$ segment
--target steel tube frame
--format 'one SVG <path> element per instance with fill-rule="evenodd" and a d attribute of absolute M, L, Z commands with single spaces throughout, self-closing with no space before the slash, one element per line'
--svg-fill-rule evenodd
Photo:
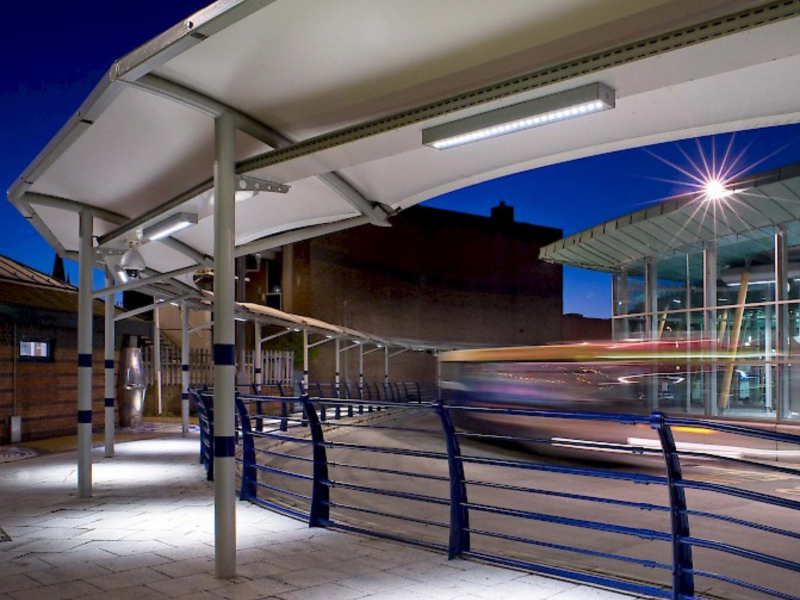
<path fill-rule="evenodd" d="M 104 433 L 104 449 L 106 458 L 114 457 L 115 419 L 115 406 L 114 373 L 115 369 L 114 352 L 115 348 L 114 301 L 114 293 L 109 291 L 105 294 L 104 305 L 104 381 L 105 388 L 104 401 L 105 406 Z M 107 269 L 104 279 L 107 287 L 113 284 L 113 278 Z"/>
<path fill-rule="evenodd" d="M 122 320 L 131 317 L 153 310 L 165 302 L 165 300 L 158 300 L 153 303 L 146 306 L 123 313 L 114 317 L 115 321 Z"/>
<path fill-rule="evenodd" d="M 214 330 L 214 416 L 215 420 L 214 443 L 215 530 L 215 577 L 225 579 L 236 577 L 236 513 L 234 445 L 235 344 L 234 259 L 235 235 L 235 133 L 233 117 L 226 113 L 215 119 L 215 153 L 214 256 L 215 290 L 213 310 Z"/>
<path fill-rule="evenodd" d="M 303 386 L 302 394 L 308 394 L 309 382 L 309 360 L 308 362 L 309 354 L 308 329 L 304 327 L 302 331 L 303 337 L 303 371 L 302 388 Z"/>
<path fill-rule="evenodd" d="M 181 425 L 182 437 L 187 437 L 189 428 L 189 387 L 190 383 L 189 338 L 189 313 L 190 309 L 185 301 L 181 303 L 181 315 L 182 319 L 181 336 L 181 387 L 182 391 L 181 400 Z"/>
<path fill-rule="evenodd" d="M 788 278 L 788 234 L 785 226 L 780 226 L 774 236 L 775 299 L 775 334 L 774 341 L 777 359 L 776 366 L 776 411 L 777 421 L 785 418 L 789 405 L 789 372 L 785 362 L 787 353 L 789 349 L 789 325 L 788 300 L 789 283 Z"/>
<path fill-rule="evenodd" d="M 658 309 L 657 300 L 657 287 L 658 269 L 656 257 L 648 257 L 645 261 L 645 311 L 647 315 L 647 335 L 649 340 L 656 340 L 659 336 Z"/>
<path fill-rule="evenodd" d="M 703 274 L 704 320 L 703 335 L 708 339 L 711 346 L 710 351 L 715 356 L 717 352 L 717 281 L 718 270 L 717 261 L 717 249 L 716 242 L 712 241 L 704 243 L 703 250 Z M 704 372 L 704 376 L 709 379 L 704 387 L 704 402 L 706 415 L 717 415 L 717 400 L 718 396 L 717 373 L 716 365 L 712 364 L 709 370 Z"/>
<path fill-rule="evenodd" d="M 254 343 L 253 366 L 253 382 L 256 387 L 256 393 L 260 393 L 260 390 L 263 383 L 263 367 L 262 344 L 261 334 L 262 326 L 260 322 L 254 320 Z"/>
<path fill-rule="evenodd" d="M 340 338 L 336 337 L 335 340 L 335 376 L 334 380 L 335 386 L 335 394 L 336 398 L 341 398 L 340 386 L 341 386 L 340 376 L 341 356 L 341 347 Z"/>
<path fill-rule="evenodd" d="M 80 211 L 79 216 L 79 287 L 78 310 L 78 409 L 77 413 L 78 447 L 78 496 L 84 498 L 92 497 L 92 460 L 91 456 L 92 444 L 92 377 L 93 331 L 92 291 L 94 258 L 93 241 L 93 217 L 90 211 Z"/>
<path fill-rule="evenodd" d="M 163 414 L 162 375 L 161 352 L 161 339 L 160 316 L 159 306 L 163 303 L 154 302 L 153 315 L 153 354 L 154 372 L 154 383 L 156 398 L 156 413 L 159 417 Z"/>

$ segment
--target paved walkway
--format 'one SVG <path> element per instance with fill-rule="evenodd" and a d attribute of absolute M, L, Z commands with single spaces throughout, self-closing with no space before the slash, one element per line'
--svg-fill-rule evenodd
<path fill-rule="evenodd" d="M 62 452 L 0 463 L 0 600 L 65 600 L 78 597 L 99 600 L 227 599 L 338 600 L 364 599 L 375 600 L 493 600 L 625 600 L 631 596 L 463 560 L 448 561 L 443 555 L 389 542 L 308 527 L 302 523 L 246 503 L 237 503 L 238 577 L 222 581 L 213 577 L 213 490 L 197 461 L 198 439 L 168 435 L 162 438 L 117 443 L 115 459 L 105 459 L 101 448 L 94 450 L 94 497 L 88 500 L 76 497 L 76 452 Z"/>

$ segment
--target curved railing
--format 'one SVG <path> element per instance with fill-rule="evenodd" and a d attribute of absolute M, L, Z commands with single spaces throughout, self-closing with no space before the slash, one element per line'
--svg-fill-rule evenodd
<path fill-rule="evenodd" d="M 800 503 L 784 493 L 800 479 L 800 469 L 788 463 L 743 457 L 732 440 L 749 440 L 778 449 L 784 458 L 800 448 L 800 436 L 719 422 L 671 417 L 660 413 L 637 415 L 459 407 L 426 402 L 382 402 L 380 412 L 358 414 L 365 401 L 296 397 L 290 400 L 302 409 L 303 415 L 283 415 L 264 407 L 288 401 L 285 397 L 238 395 L 236 401 L 241 437 L 241 498 L 306 521 L 310 526 L 335 528 L 418 545 L 448 553 L 449 557 L 471 558 L 653 597 L 692 599 L 701 588 L 703 597 L 739 598 L 766 597 L 796 600 L 800 570 Z M 591 441 L 551 433 L 566 429 L 624 430 L 630 434 L 621 441 Z M 707 436 L 721 435 L 727 445 L 684 446 L 674 438 L 688 431 Z M 549 453 L 577 453 L 582 463 L 559 456 L 546 460 L 527 451 L 532 448 Z M 319 415 L 338 406 L 354 417 L 325 421 Z M 590 452 L 617 459 L 613 465 L 584 462 Z"/>

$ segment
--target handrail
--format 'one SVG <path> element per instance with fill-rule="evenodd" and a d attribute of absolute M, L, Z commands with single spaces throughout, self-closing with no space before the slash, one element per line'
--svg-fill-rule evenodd
<path fill-rule="evenodd" d="M 721 522 L 753 536 L 759 532 L 792 540 L 800 540 L 800 532 L 710 510 L 707 506 L 690 507 L 687 490 L 742 499 L 779 510 L 800 511 L 800 502 L 750 490 L 687 478 L 681 458 L 710 459 L 749 465 L 786 476 L 800 476 L 800 469 L 780 464 L 746 461 L 721 454 L 681 449 L 674 439 L 674 428 L 699 428 L 800 446 L 800 436 L 737 425 L 656 413 L 645 415 L 453 406 L 433 403 L 314 397 L 268 397 L 242 394 L 235 401 L 242 439 L 241 498 L 304 520 L 314 527 L 336 528 L 446 551 L 449 557 L 472 558 L 650 596 L 686 600 L 696 598 L 696 578 L 700 577 L 785 600 L 800 600 L 791 589 L 783 591 L 758 580 L 747 581 L 740 572 L 724 573 L 696 566 L 694 547 L 800 574 L 800 561 L 691 534 L 694 521 Z M 655 432 L 658 450 L 608 442 L 570 441 L 571 450 L 603 449 L 654 465 L 659 454 L 664 475 L 568 464 L 540 464 L 520 454 L 500 457 L 463 451 L 462 441 L 503 440 L 555 448 L 546 436 L 509 432 L 478 437 L 454 424 L 463 415 L 504 417 L 535 422 L 595 422 L 599 424 L 646 427 Z M 598 535 L 631 536 L 671 547 L 670 563 L 575 543 L 534 535 L 488 527 L 486 518 L 538 523 L 545 527 L 592 531 Z M 634 581 L 597 570 L 575 568 L 524 558 L 528 554 L 508 551 L 508 547 L 545 548 L 559 553 L 640 566 L 671 574 L 671 583 Z M 542 487 L 540 481 L 554 477 L 587 478 L 665 489 L 664 505 L 636 498 L 616 498 Z M 559 511 L 567 502 L 667 517 L 662 527 L 610 522 L 597 513 L 577 517 Z M 298 418 L 264 413 L 266 405 L 286 402 L 298 404 L 305 413 Z M 323 421 L 324 407 L 352 408 L 353 417 Z M 504 507 L 500 495 L 487 503 L 480 494 L 524 494 L 522 503 Z M 423 533 L 401 533 L 380 525 L 386 519 L 420 527 Z M 475 468 L 487 474 L 516 473 L 531 480 L 526 482 L 475 477 Z M 275 425 L 272 429 L 250 427 L 270 417 Z M 448 541 L 439 541 L 437 531 L 448 531 Z M 358 456 L 373 456 L 362 465 Z M 546 510 L 530 503 L 548 503 Z M 279 461 L 271 465 L 258 463 L 263 460 Z M 370 405 L 383 410 L 368 413 Z M 437 511 L 447 508 L 450 518 Z M 391 499 L 391 505 L 373 498 Z M 363 472 L 366 482 L 356 478 Z"/>

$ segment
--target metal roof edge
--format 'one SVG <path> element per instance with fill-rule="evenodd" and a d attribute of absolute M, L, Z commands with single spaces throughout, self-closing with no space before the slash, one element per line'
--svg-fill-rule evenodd
<path fill-rule="evenodd" d="M 585 241 L 604 235 L 612 231 L 618 231 L 655 217 L 670 214 L 697 200 L 697 194 L 688 193 L 669 198 L 578 232 L 541 248 L 539 258 L 551 262 L 563 262 L 556 259 L 555 255 L 569 247 L 578 245 Z M 752 175 L 745 176 L 731 181 L 729 186 L 736 188 L 740 187 L 755 188 L 759 186 L 783 181 L 800 176 L 800 161 Z"/>

